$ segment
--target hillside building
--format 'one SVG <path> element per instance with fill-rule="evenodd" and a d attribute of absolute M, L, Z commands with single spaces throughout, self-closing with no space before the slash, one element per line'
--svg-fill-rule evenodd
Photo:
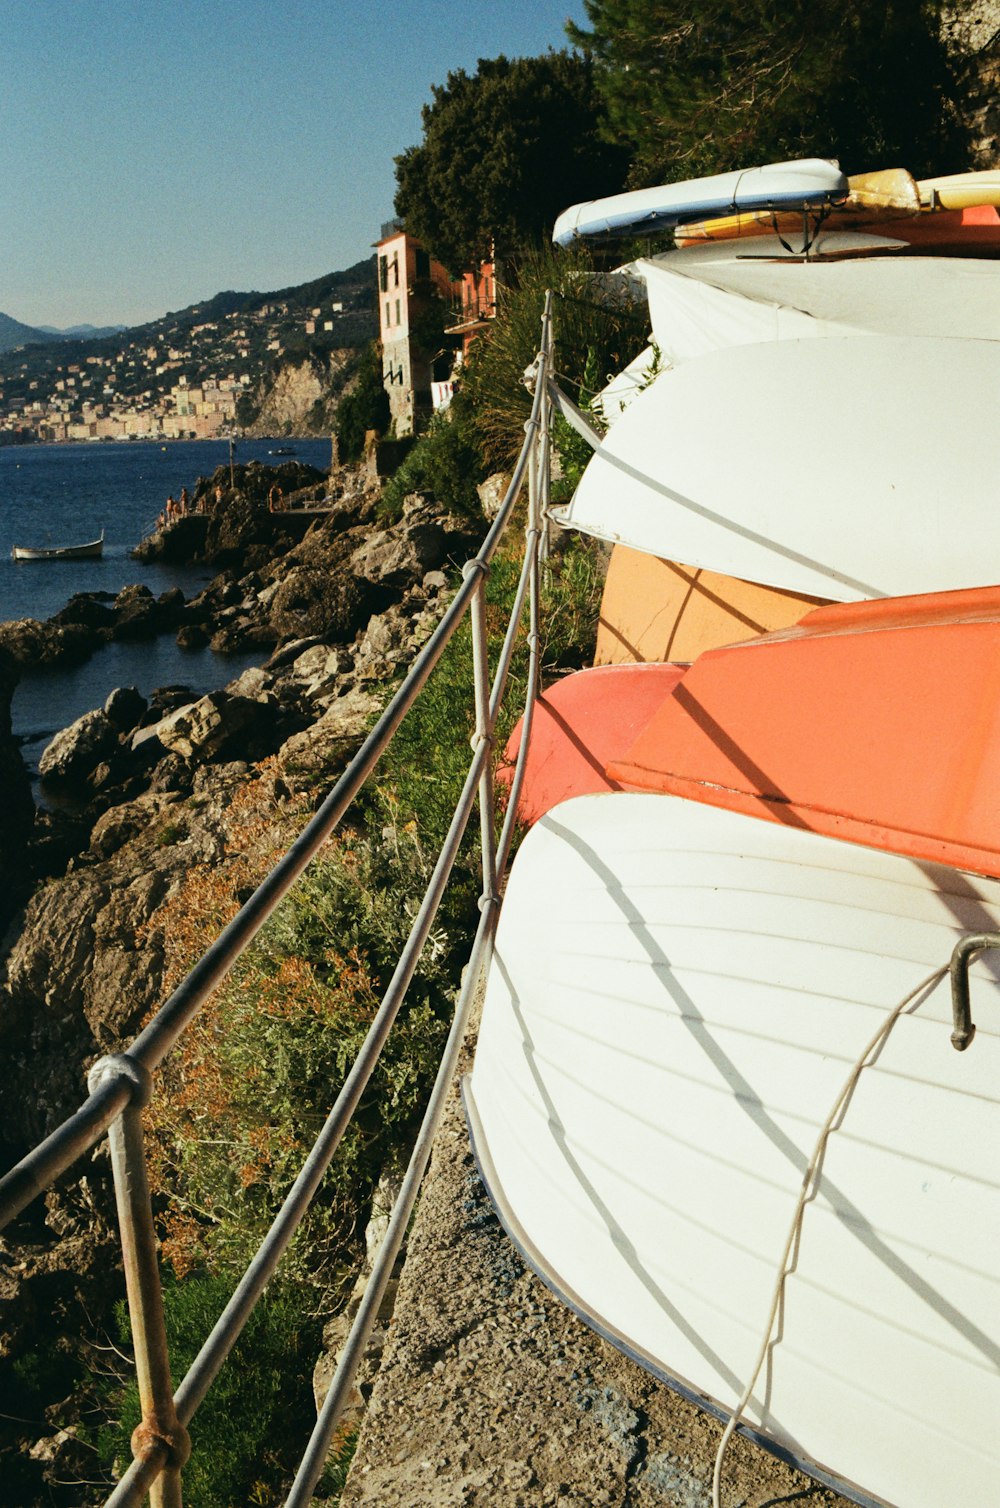
<path fill-rule="evenodd" d="M 392 221 L 382 226 L 382 237 L 376 245 L 380 332 L 384 385 L 389 397 L 391 422 L 397 438 L 417 433 L 433 412 L 451 399 L 453 374 L 471 342 L 496 311 L 494 266 L 490 260 L 454 279 L 398 221 Z"/>
<path fill-rule="evenodd" d="M 397 437 L 415 433 L 433 412 L 432 383 L 446 380 L 451 374 L 453 351 L 443 338 L 445 315 L 458 288 L 448 273 L 397 220 L 386 223 L 376 247 L 380 335 L 383 365 L 383 381 L 389 397 L 391 419 Z"/>

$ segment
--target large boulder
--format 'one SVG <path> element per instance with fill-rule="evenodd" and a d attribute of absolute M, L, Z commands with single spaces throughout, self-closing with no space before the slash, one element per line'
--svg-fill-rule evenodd
<path fill-rule="evenodd" d="M 129 640 L 153 638 L 160 628 L 158 605 L 150 589 L 141 583 L 124 587 L 115 600 L 115 618 L 113 634 L 116 639 Z"/>
<path fill-rule="evenodd" d="M 0 651 L 0 789 L 4 793 L 0 805 L 0 934 L 6 925 L 16 900 L 14 888 L 9 879 L 22 871 L 25 849 L 32 829 L 35 812 L 28 775 L 12 736 L 10 710 L 11 698 L 18 679 L 16 666 Z M 3 876 L 8 876 L 8 884 L 4 884 Z"/>
<path fill-rule="evenodd" d="M 358 750 L 383 705 L 383 699 L 358 687 L 337 698 L 316 722 L 286 740 L 278 751 L 281 764 L 290 774 L 300 770 L 331 775 L 339 773 Z"/>
<path fill-rule="evenodd" d="M 118 731 L 106 712 L 101 708 L 85 714 L 55 736 L 43 752 L 39 764 L 39 772 L 43 781 L 82 786 L 98 766 L 114 752 L 118 745 Z"/>
<path fill-rule="evenodd" d="M 434 505 L 420 494 L 411 494 L 404 501 L 402 519 L 392 527 L 374 532 L 355 550 L 350 560 L 351 570 L 368 581 L 403 588 L 422 578 L 425 573 L 439 567 L 464 544 L 469 532 L 466 521 L 441 517 Z"/>
<path fill-rule="evenodd" d="M 67 666 L 83 663 L 105 637 L 100 631 L 79 623 L 60 624 L 54 621 L 42 622 L 30 618 L 0 623 L 0 653 L 5 653 L 9 661 L 20 668 L 32 670 L 42 667 Z"/>
<path fill-rule="evenodd" d="M 277 639 L 316 637 L 344 642 L 351 640 L 370 615 L 375 603 L 372 587 L 349 571 L 332 572 L 328 567 L 297 565 L 281 581 L 269 604 L 269 620 Z"/>
<path fill-rule="evenodd" d="M 95 593 L 79 593 L 72 596 L 66 606 L 54 615 L 48 622 L 63 625 L 81 625 L 88 628 L 109 630 L 114 626 L 115 614 L 112 604 L 114 599 L 109 593 L 97 592 Z"/>
<path fill-rule="evenodd" d="M 290 681 L 311 701 L 325 701 L 335 696 L 342 685 L 344 676 L 352 670 L 355 657 L 343 647 L 317 644 L 303 650 L 285 670 L 282 679 Z"/>
<path fill-rule="evenodd" d="M 271 729 L 273 719 L 270 708 L 261 701 L 216 691 L 170 713 L 150 730 L 165 748 L 187 760 L 203 761 L 216 759 L 225 752 L 237 757 L 258 744 L 262 735 Z"/>
<path fill-rule="evenodd" d="M 147 711 L 148 704 L 146 698 L 133 686 L 117 688 L 109 694 L 103 709 L 109 720 L 119 733 L 126 733 L 138 726 Z"/>

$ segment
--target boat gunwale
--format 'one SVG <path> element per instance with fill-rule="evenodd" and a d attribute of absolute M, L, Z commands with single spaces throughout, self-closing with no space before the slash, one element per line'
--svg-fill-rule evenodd
<path fill-rule="evenodd" d="M 522 1261 L 562 1304 L 574 1313 L 588 1328 L 672 1392 L 726 1426 L 733 1411 L 680 1376 L 670 1372 L 595 1311 L 573 1289 L 566 1286 L 531 1241 L 506 1198 L 487 1148 L 487 1143 L 476 1105 L 471 1073 L 464 1074 L 459 1081 L 461 1104 L 473 1159 L 484 1188 L 500 1224 Z M 734 1431 L 822 1486 L 837 1492 L 861 1508 L 895 1508 L 888 1500 L 874 1496 L 822 1464 L 796 1452 L 740 1418 Z"/>

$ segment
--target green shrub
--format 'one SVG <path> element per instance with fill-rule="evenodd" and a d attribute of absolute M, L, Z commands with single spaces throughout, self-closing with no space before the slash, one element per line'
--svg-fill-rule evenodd
<path fill-rule="evenodd" d="M 305 1288 L 278 1281 L 271 1284 L 253 1311 L 240 1338 L 191 1423 L 192 1455 L 182 1474 L 184 1502 L 190 1508 L 247 1508 L 278 1503 L 289 1485 L 316 1418 L 311 1385 L 312 1369 L 321 1347 L 322 1322 L 314 1316 L 314 1295 Z M 169 1281 L 164 1286 L 165 1320 L 175 1387 L 184 1375 L 232 1294 L 232 1280 L 198 1273 L 181 1282 Z M 129 1438 L 141 1415 L 135 1378 L 107 1385 L 104 1405 L 110 1420 L 93 1433 L 93 1442 L 102 1460 L 115 1460 L 122 1469 L 131 1459 Z M 120 1342 L 130 1344 L 131 1336 L 127 1307 L 122 1300 L 116 1311 Z"/>
<path fill-rule="evenodd" d="M 432 859 L 414 830 L 373 821 L 370 831 L 348 830 L 335 838 L 299 882 L 174 1051 L 149 1110 L 152 1180 L 164 1202 L 162 1254 L 180 1277 L 190 1272 L 237 1273 L 249 1260 L 327 1117 L 384 994 L 431 871 Z M 450 992 L 465 942 L 466 922 L 460 890 L 447 903 L 412 983 L 403 1009 L 326 1178 L 282 1266 L 292 1279 L 313 1284 L 317 1303 L 333 1310 L 351 1285 L 371 1195 L 382 1171 L 407 1143 L 420 1117 L 440 1054 L 451 1010 Z M 162 908 L 158 921 L 175 937 L 187 937 L 212 927 L 217 875 L 193 871 L 183 889 Z"/>
<path fill-rule="evenodd" d="M 532 398 L 523 381 L 525 370 L 533 361 L 540 346 L 542 309 L 546 290 L 552 290 L 556 380 L 576 402 L 587 380 L 598 390 L 642 350 L 648 339 L 648 316 L 645 306 L 637 307 L 620 285 L 594 273 L 594 262 L 585 247 L 561 251 L 548 247 L 525 252 L 508 268 L 508 280 L 499 292 L 497 317 L 474 344 L 462 374 L 462 391 L 473 415 L 473 425 L 488 470 L 510 467 L 520 451 Z"/>
<path fill-rule="evenodd" d="M 360 355 L 356 369 L 356 380 L 340 400 L 336 410 L 335 425 L 341 460 L 345 462 L 356 462 L 361 457 L 367 432 L 373 430 L 380 435 L 387 429 L 389 422 L 389 401 L 383 385 L 381 355 L 378 345 L 373 342 L 366 347 Z"/>
<path fill-rule="evenodd" d="M 481 509 L 476 487 L 486 476 L 466 407 L 457 394 L 451 408 L 439 411 L 432 420 L 430 426 L 385 486 L 379 504 L 379 511 L 383 518 L 394 520 L 401 516 L 403 500 L 411 492 L 428 492 L 441 508 L 458 515 L 482 519 Z"/>

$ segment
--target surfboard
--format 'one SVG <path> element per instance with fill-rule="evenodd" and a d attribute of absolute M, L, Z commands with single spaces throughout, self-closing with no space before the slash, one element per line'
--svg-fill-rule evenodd
<path fill-rule="evenodd" d="M 917 186 L 923 203 L 946 210 L 958 210 L 980 206 L 1000 207 L 1000 169 L 991 169 L 919 180 Z"/>
<path fill-rule="evenodd" d="M 921 207 L 921 194 L 917 183 L 906 169 L 898 168 L 868 172 L 847 177 L 848 191 L 842 202 L 830 208 L 823 218 L 827 229 L 855 228 L 882 219 L 917 214 Z M 701 240 L 724 240 L 776 231 L 786 234 L 802 233 L 802 215 L 782 211 L 775 214 L 764 208 L 709 218 L 680 227 L 677 236 L 678 244 Z"/>
<path fill-rule="evenodd" d="M 556 218 L 552 239 L 557 245 L 566 246 L 578 237 L 649 233 L 706 217 L 740 210 L 816 206 L 832 203 L 848 194 L 848 184 L 837 163 L 823 159 L 803 159 L 757 167 L 629 192 L 571 206 Z"/>
<path fill-rule="evenodd" d="M 904 169 L 892 169 L 849 176 L 849 190 L 843 201 L 830 207 L 823 217 L 823 230 L 830 231 L 891 223 L 893 233 L 905 240 L 918 241 L 922 246 L 962 244 L 954 233 L 958 227 L 982 225 L 985 221 L 947 219 L 947 212 L 1000 206 L 1000 170 L 994 169 L 916 180 Z M 757 237 L 777 233 L 785 237 L 802 235 L 802 215 L 764 208 L 725 214 L 678 226 L 677 245 Z M 982 231 L 964 237 L 965 244 L 986 244 Z M 906 220 L 914 227 L 910 235 Z"/>

